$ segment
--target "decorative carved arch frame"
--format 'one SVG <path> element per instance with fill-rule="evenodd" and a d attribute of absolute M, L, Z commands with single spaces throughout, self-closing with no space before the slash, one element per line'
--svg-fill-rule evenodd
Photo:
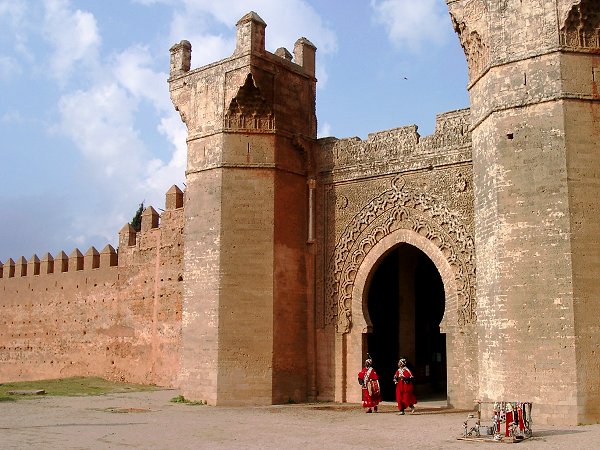
<path fill-rule="evenodd" d="M 341 359 L 347 362 L 347 366 L 342 368 L 345 379 L 350 381 L 354 378 L 352 373 L 356 368 L 361 366 L 365 352 L 363 335 L 369 331 L 372 325 L 368 312 L 366 301 L 370 279 L 378 262 L 392 249 L 401 244 L 410 244 L 422 251 L 431 259 L 441 276 L 444 288 L 445 298 L 445 311 L 440 327 L 441 331 L 449 334 L 449 351 L 447 355 L 447 369 L 449 373 L 449 379 L 455 377 L 464 358 L 457 354 L 463 346 L 454 344 L 458 333 L 455 333 L 456 307 L 457 293 L 455 281 L 451 266 L 442 253 L 429 239 L 410 229 L 397 229 L 380 240 L 371 250 L 358 271 L 355 280 L 352 298 L 352 308 L 355 312 L 353 326 L 347 335 L 345 347 L 346 355 Z M 343 397 L 352 402 L 360 402 L 358 390 L 349 388 Z M 451 393 L 450 397 L 457 397 Z"/>
<path fill-rule="evenodd" d="M 459 215 L 449 209 L 442 200 L 430 194 L 416 191 L 407 187 L 402 176 L 396 176 L 391 183 L 391 187 L 366 205 L 353 219 L 339 238 L 329 265 L 326 287 L 327 297 L 331 303 L 326 312 L 326 323 L 335 323 L 338 333 L 344 334 L 350 332 L 353 320 L 353 294 L 356 278 L 362 263 L 377 244 L 391 234 L 399 230 L 411 230 L 425 239 L 437 248 L 451 269 L 456 289 L 455 301 L 451 300 L 456 307 L 457 325 L 462 326 L 476 321 L 475 290 L 474 240 L 467 231 Z M 434 252 L 422 249 L 432 258 Z"/>
<path fill-rule="evenodd" d="M 445 303 L 445 308 L 440 327 L 444 332 L 450 326 L 457 323 L 457 302 L 458 296 L 452 267 L 437 246 L 431 241 L 417 232 L 407 229 L 397 229 L 377 242 L 359 268 L 355 279 L 352 297 L 352 309 L 355 313 L 351 332 L 366 333 L 372 328 L 372 324 L 366 302 L 370 280 L 379 261 L 383 259 L 388 253 L 399 245 L 404 244 L 412 245 L 424 253 L 433 262 L 441 277 L 444 289 Z"/>
<path fill-rule="evenodd" d="M 441 276 L 445 294 L 445 311 L 440 327 L 441 331 L 447 334 L 447 371 L 448 379 L 447 394 L 449 404 L 462 407 L 467 406 L 477 391 L 477 370 L 475 320 L 475 287 L 474 242 L 459 215 L 449 209 L 440 198 L 407 187 L 402 176 L 396 176 L 391 183 L 391 188 L 383 192 L 366 205 L 353 219 L 339 238 L 329 265 L 328 278 L 326 288 L 331 303 L 326 313 L 329 323 L 335 323 L 337 331 L 336 344 L 336 401 L 360 402 L 360 389 L 355 389 L 354 384 L 356 369 L 361 367 L 364 350 L 364 336 L 370 324 L 365 300 L 370 278 L 378 261 L 397 245 L 404 243 L 412 245 L 424 252 L 433 262 Z"/>

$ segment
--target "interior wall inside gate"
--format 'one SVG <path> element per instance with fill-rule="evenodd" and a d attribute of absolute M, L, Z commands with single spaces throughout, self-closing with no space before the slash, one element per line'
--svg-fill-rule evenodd
<path fill-rule="evenodd" d="M 361 390 L 356 381 L 356 377 L 362 366 L 366 352 L 366 335 L 370 330 L 370 321 L 366 304 L 367 300 L 370 278 L 378 263 L 391 249 L 403 243 L 411 244 L 429 257 L 439 272 L 443 283 L 445 295 L 445 306 L 444 315 L 440 325 L 441 332 L 446 334 L 447 378 L 447 390 L 448 404 L 455 407 L 470 408 L 478 394 L 478 384 L 477 340 L 474 325 L 468 324 L 459 327 L 456 282 L 454 269 L 434 243 L 413 230 L 401 229 L 393 232 L 383 238 L 371 249 L 362 262 L 355 278 L 352 294 L 352 327 L 349 333 L 338 337 L 343 341 L 337 347 L 342 354 L 340 359 L 346 362 L 342 380 L 338 380 L 344 391 L 342 395 L 348 402 L 357 403 L 361 402 Z"/>

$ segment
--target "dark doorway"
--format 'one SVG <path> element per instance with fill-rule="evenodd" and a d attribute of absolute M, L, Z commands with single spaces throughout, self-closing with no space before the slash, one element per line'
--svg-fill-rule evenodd
<path fill-rule="evenodd" d="M 385 255 L 373 271 L 368 290 L 367 305 L 373 331 L 366 336 L 367 351 L 373 359 L 373 365 L 379 376 L 383 399 L 387 401 L 395 401 L 395 387 L 393 383 L 393 376 L 397 368 L 397 361 L 401 356 L 407 359 L 416 379 L 416 394 L 422 400 L 427 398 L 446 399 L 446 350 L 445 335 L 440 333 L 439 326 L 444 313 L 445 299 L 442 280 L 434 264 L 422 251 L 408 244 L 401 244 Z"/>

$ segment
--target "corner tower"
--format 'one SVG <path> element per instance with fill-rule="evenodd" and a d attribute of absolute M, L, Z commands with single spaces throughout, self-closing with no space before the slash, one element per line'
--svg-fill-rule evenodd
<path fill-rule="evenodd" d="M 597 276 L 600 266 L 600 182 L 600 97 L 598 89 L 600 78 L 600 3 L 592 0 L 447 0 L 453 24 L 463 46 L 469 67 L 472 126 L 475 203 L 477 288 L 480 374 L 480 395 L 485 400 L 528 400 L 536 404 L 538 422 L 575 424 L 600 421 L 600 328 L 598 324 L 600 286 Z"/>
<path fill-rule="evenodd" d="M 180 384 L 186 398 L 207 401 L 211 404 L 267 404 L 307 400 L 307 273 L 305 260 L 308 228 L 308 181 L 310 155 L 316 135 L 315 97 L 315 48 L 307 39 L 299 39 L 294 47 L 295 63 L 287 50 L 279 49 L 275 54 L 265 51 L 265 22 L 252 11 L 237 22 L 237 45 L 232 56 L 219 62 L 190 71 L 191 45 L 186 40 L 172 47 L 169 84 L 172 101 L 188 129 L 184 238 L 184 282 Z"/>

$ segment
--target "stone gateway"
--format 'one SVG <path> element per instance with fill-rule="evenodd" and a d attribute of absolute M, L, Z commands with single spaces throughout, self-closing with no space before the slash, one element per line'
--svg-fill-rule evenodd
<path fill-rule="evenodd" d="M 0 263 L 2 326 L 0 333 L 0 382 L 80 375 L 180 387 L 185 397 L 215 405 L 252 405 L 315 401 L 361 402 L 356 376 L 368 352 L 380 377 L 383 400 L 394 401 L 393 375 L 401 356 L 413 363 L 418 395 L 446 398 L 451 406 L 472 408 L 473 400 L 533 402 L 536 421 L 554 425 L 600 422 L 600 185 L 600 3 L 590 0 L 515 1 L 447 0 L 451 21 L 465 52 L 469 70 L 470 108 L 437 115 L 434 134 L 422 138 L 414 125 L 373 133 L 366 139 L 317 138 L 315 45 L 300 37 L 292 50 L 265 51 L 265 23 L 254 11 L 239 19 L 235 52 L 222 61 L 192 70 L 190 42 L 182 41 L 171 48 L 169 87 L 171 98 L 189 133 L 185 193 L 174 185 L 167 193 L 164 213 L 146 208 L 139 233 L 128 224 L 120 231 L 118 248 L 37 256 Z"/>

